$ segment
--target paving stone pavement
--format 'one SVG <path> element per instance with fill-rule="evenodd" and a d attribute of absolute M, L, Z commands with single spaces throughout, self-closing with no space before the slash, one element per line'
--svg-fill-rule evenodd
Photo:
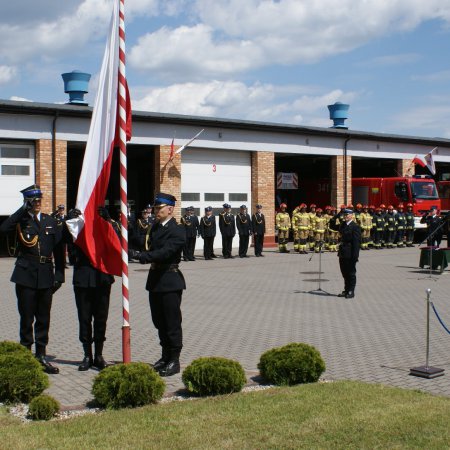
<path fill-rule="evenodd" d="M 280 254 L 273 250 L 265 251 L 265 258 L 251 258 L 242 259 L 205 261 L 201 258 L 180 265 L 188 286 L 182 301 L 184 340 L 181 365 L 185 367 L 194 359 L 203 356 L 221 356 L 238 360 L 250 375 L 256 373 L 259 357 L 265 350 L 292 342 L 306 342 L 318 347 L 327 365 L 325 378 L 358 380 L 420 390 L 450 397 L 450 338 L 432 314 L 430 364 L 447 370 L 444 376 L 431 380 L 409 376 L 409 368 L 425 364 L 426 288 L 432 289 L 431 297 L 444 320 L 450 325 L 450 278 L 448 270 L 430 279 L 428 271 L 418 268 L 419 252 L 417 248 L 362 251 L 357 268 L 358 281 L 355 299 L 343 299 L 335 296 L 344 288 L 335 253 L 322 254 L 322 292 L 317 292 L 319 256 L 291 254 Z M 78 339 L 78 324 L 71 282 L 72 272 L 70 267 L 66 273 L 66 282 L 54 297 L 48 353 L 60 369 L 60 374 L 50 376 L 51 384 L 48 392 L 56 397 L 64 407 L 81 406 L 91 399 L 91 383 L 97 371 L 78 372 L 77 366 L 83 354 Z M 144 288 L 148 267 L 132 262 L 129 267 L 132 361 L 151 362 L 158 360 L 160 353 L 156 332 L 151 322 L 147 293 Z M 15 261 L 10 258 L 0 259 L 0 288 L 3 293 L 0 305 L 0 339 L 18 340 L 18 315 L 13 284 L 8 281 Z M 122 316 L 120 278 L 113 286 L 104 356 L 111 361 L 121 361 L 121 334 Z M 182 388 L 181 375 L 166 379 L 168 394 Z"/>

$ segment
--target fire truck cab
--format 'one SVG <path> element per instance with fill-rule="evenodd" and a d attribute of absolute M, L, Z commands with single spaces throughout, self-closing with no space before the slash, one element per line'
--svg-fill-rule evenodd
<path fill-rule="evenodd" d="M 446 180 L 448 181 L 438 181 L 437 184 L 438 193 L 440 198 L 441 204 L 441 213 L 444 214 L 448 213 L 450 210 L 450 181 Z"/>

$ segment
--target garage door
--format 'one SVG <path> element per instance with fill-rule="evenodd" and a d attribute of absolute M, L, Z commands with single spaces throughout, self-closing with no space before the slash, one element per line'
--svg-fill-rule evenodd
<path fill-rule="evenodd" d="M 216 150 L 189 148 L 182 153 L 181 174 L 181 196 L 183 212 L 185 207 L 194 206 L 196 215 L 203 216 L 205 207 L 211 206 L 218 222 L 218 215 L 222 210 L 223 203 L 229 203 L 232 207 L 232 212 L 236 215 L 241 205 L 246 204 L 250 211 L 251 205 L 251 152 Z M 221 238 L 217 222 L 217 232 L 215 246 L 220 248 Z M 200 238 L 197 242 L 197 248 L 202 248 L 203 242 Z M 234 248 L 238 246 L 238 239 L 234 238 L 233 243 Z"/>

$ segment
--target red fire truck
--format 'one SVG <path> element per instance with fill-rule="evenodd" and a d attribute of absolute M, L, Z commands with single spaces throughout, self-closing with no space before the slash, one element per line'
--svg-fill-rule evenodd
<path fill-rule="evenodd" d="M 415 223 L 416 229 L 426 228 L 426 224 L 420 224 L 420 218 L 432 207 L 436 207 L 440 212 L 441 208 L 441 201 L 438 194 L 435 182 L 429 175 L 416 175 L 411 177 L 368 178 L 352 178 L 352 194 L 353 204 L 359 203 L 378 206 L 381 204 L 393 205 L 395 209 L 399 203 L 412 203 L 416 219 Z"/>
<path fill-rule="evenodd" d="M 442 214 L 448 213 L 450 210 L 450 181 L 446 180 L 448 181 L 438 181 L 437 184 L 438 193 L 440 198 L 441 204 L 441 210 Z"/>

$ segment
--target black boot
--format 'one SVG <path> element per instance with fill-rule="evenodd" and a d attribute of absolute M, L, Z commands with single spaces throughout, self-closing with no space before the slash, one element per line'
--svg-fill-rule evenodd
<path fill-rule="evenodd" d="M 159 374 L 163 377 L 168 377 L 176 374 L 180 372 L 180 361 L 179 363 L 180 350 L 171 350 L 170 353 L 170 359 L 167 363 L 163 368 L 159 370 Z"/>
<path fill-rule="evenodd" d="M 105 360 L 102 355 L 104 342 L 95 342 L 95 355 L 93 363 L 93 366 L 97 368 L 98 370 L 102 370 L 108 366 L 107 362 Z"/>
<path fill-rule="evenodd" d="M 346 297 L 348 294 L 348 292 L 344 290 L 345 291 L 342 291 L 339 295 L 338 293 L 338 297 Z"/>
<path fill-rule="evenodd" d="M 349 291 L 345 297 L 346 298 L 348 299 L 356 297 L 355 296 L 354 291 Z"/>
<path fill-rule="evenodd" d="M 152 365 L 152 366 L 155 370 L 159 372 L 161 370 L 166 366 L 170 359 L 170 349 L 163 346 L 162 350 L 162 354 L 161 358 Z"/>
<path fill-rule="evenodd" d="M 58 374 L 60 369 L 56 367 L 51 364 L 47 359 L 45 351 L 45 347 L 37 346 L 36 347 L 36 354 L 35 356 L 47 374 Z"/>
<path fill-rule="evenodd" d="M 78 368 L 79 371 L 87 371 L 93 364 L 92 348 L 91 344 L 83 344 L 84 356 L 84 357 L 81 363 Z"/>

